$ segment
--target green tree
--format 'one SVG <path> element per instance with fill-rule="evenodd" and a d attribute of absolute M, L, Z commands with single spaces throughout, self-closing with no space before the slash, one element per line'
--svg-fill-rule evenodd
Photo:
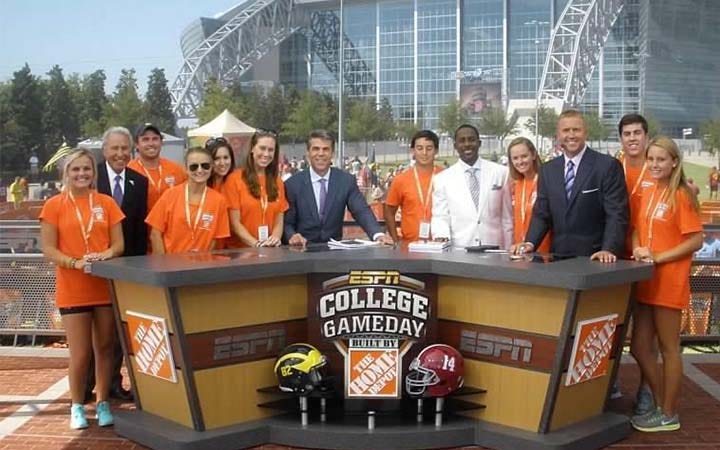
<path fill-rule="evenodd" d="M 456 129 L 463 124 L 468 123 L 469 117 L 466 110 L 462 109 L 460 102 L 456 99 L 452 99 L 447 105 L 440 110 L 439 115 L 439 130 L 453 136 Z"/>
<path fill-rule="evenodd" d="M 517 132 L 517 124 L 518 118 L 517 114 L 507 117 L 506 111 L 500 107 L 486 107 L 480 113 L 478 130 L 482 134 L 496 136 L 503 148 L 503 140 L 509 135 Z"/>
<path fill-rule="evenodd" d="M 154 68 L 149 76 L 146 97 L 145 99 L 146 121 L 154 124 L 163 130 L 171 134 L 175 134 L 175 118 L 172 111 L 172 98 L 168 86 L 168 80 L 166 79 L 164 69 Z"/>
<path fill-rule="evenodd" d="M 392 112 L 389 103 L 383 104 L 376 106 L 374 101 L 370 99 L 357 99 L 350 101 L 349 114 L 345 130 L 348 141 L 366 142 L 366 151 L 368 141 L 377 141 L 386 139 L 390 137 L 393 131 Z"/>
<path fill-rule="evenodd" d="M 123 126 L 131 130 L 143 123 L 147 122 L 143 102 L 139 99 L 137 81 L 134 69 L 123 69 L 122 71 L 113 96 L 109 104 L 106 108 L 104 116 L 107 124 L 115 126 Z"/>
<path fill-rule="evenodd" d="M 537 111 L 539 125 L 538 133 L 536 133 L 535 116 L 531 117 L 527 122 L 525 126 L 531 133 L 536 134 L 544 138 L 552 138 L 556 135 L 557 124 L 559 117 L 553 108 L 551 108 L 540 106 Z M 540 147 L 539 151 L 543 149 Z M 542 141 L 541 146 L 542 148 Z"/>
<path fill-rule="evenodd" d="M 418 132 L 421 128 L 415 123 L 410 121 L 398 121 L 395 125 L 396 133 L 399 138 L 406 140 L 410 140 L 414 134 Z"/>
<path fill-rule="evenodd" d="M 336 131 L 337 123 L 336 115 L 331 108 L 333 103 L 330 97 L 311 91 L 306 91 L 301 94 L 299 99 L 283 126 L 283 130 L 287 135 L 295 140 L 304 141 L 312 130 L 317 129 L 325 129 L 329 131 Z"/>
<path fill-rule="evenodd" d="M 101 136 L 107 126 L 105 112 L 108 108 L 109 100 L 105 92 L 105 87 L 106 77 L 103 70 L 98 70 L 85 76 L 82 83 L 82 105 L 80 109 L 80 119 L 82 132 L 85 137 L 96 137 Z"/>
<path fill-rule="evenodd" d="M 2 153 L 3 167 L 15 171 L 25 171 L 28 166 L 27 161 L 34 151 L 42 163 L 48 156 L 48 152 L 44 145 L 42 121 L 44 106 L 44 89 L 39 79 L 31 73 L 30 67 L 26 63 L 23 68 L 15 72 L 6 93 L 7 98 L 6 111 L 0 116 L 5 124 L 0 142 Z"/>
<path fill-rule="evenodd" d="M 591 112 L 584 114 L 586 125 L 587 123 L 587 139 L 590 141 L 603 141 L 607 139 L 610 133 L 610 131 L 601 118 L 597 112 Z"/>
<path fill-rule="evenodd" d="M 76 105 L 63 75 L 62 69 L 56 64 L 47 74 L 45 106 L 43 117 L 43 125 L 44 139 L 49 152 L 59 147 L 65 142 L 71 146 L 75 145 L 80 134 L 80 128 Z"/>
<path fill-rule="evenodd" d="M 245 121 L 248 117 L 247 110 L 245 103 L 239 100 L 237 95 L 232 90 L 224 88 L 217 79 L 210 79 L 206 84 L 202 104 L 196 111 L 198 118 L 199 124 L 202 125 L 212 120 L 226 109 L 240 119 Z"/>

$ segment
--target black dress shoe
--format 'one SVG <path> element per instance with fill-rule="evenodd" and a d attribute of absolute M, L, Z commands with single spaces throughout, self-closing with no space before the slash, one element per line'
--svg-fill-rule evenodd
<path fill-rule="evenodd" d="M 109 393 L 109 397 L 115 399 L 126 401 L 133 401 L 134 397 L 132 392 L 121 387 L 112 387 Z"/>

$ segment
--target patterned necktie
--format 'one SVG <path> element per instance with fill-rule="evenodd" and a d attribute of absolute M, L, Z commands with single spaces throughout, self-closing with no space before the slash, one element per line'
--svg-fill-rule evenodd
<path fill-rule="evenodd" d="M 478 169 L 474 167 L 469 168 L 465 171 L 468 175 L 468 185 L 473 202 L 473 203 L 478 208 L 480 189 L 479 182 L 476 173 Z"/>
<path fill-rule="evenodd" d="M 319 214 L 321 222 L 324 222 L 325 216 L 326 199 L 327 195 L 327 189 L 326 185 L 327 181 L 324 177 L 319 180 L 320 184 L 319 205 Z"/>
<path fill-rule="evenodd" d="M 112 196 L 118 206 L 122 206 L 123 197 L 123 193 L 121 185 L 122 178 L 120 175 L 116 175 L 115 178 L 115 184 L 113 189 Z"/>
<path fill-rule="evenodd" d="M 565 174 L 565 185 L 566 197 L 568 200 L 570 199 L 575 178 L 574 162 L 570 159 L 567 164 L 567 168 Z"/>

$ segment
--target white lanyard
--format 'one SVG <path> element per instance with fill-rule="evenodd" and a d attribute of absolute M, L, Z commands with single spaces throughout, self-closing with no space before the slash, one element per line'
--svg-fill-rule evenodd
<path fill-rule="evenodd" d="M 420 200 L 422 208 L 422 221 L 427 219 L 428 206 L 430 202 L 430 197 L 433 190 L 434 176 L 431 171 L 431 177 L 429 186 L 426 195 L 423 197 L 421 184 L 419 178 L 416 167 L 413 167 L 413 171 L 419 200 Z"/>
<path fill-rule="evenodd" d="M 638 187 L 642 181 L 647 166 L 644 162 L 640 173 L 630 194 L 630 196 L 633 196 L 637 190 Z M 623 167 L 624 174 L 627 178 L 627 172 L 626 161 L 624 158 L 622 163 Z"/>
<path fill-rule="evenodd" d="M 195 232 L 201 216 L 205 201 L 207 189 L 207 186 L 204 187 L 200 203 L 194 221 L 191 225 L 190 214 L 189 189 L 189 182 L 185 188 L 185 214 L 186 222 L 188 226 L 191 230 L 192 236 L 192 241 L 195 242 Z"/>
<path fill-rule="evenodd" d="M 646 221 L 648 224 L 648 242 L 647 246 L 650 247 L 652 242 L 653 236 L 653 231 L 654 223 L 657 213 L 659 206 L 664 199 L 668 188 L 666 187 L 662 192 L 657 202 L 653 209 L 653 202 L 657 189 L 657 184 L 650 198 L 646 212 Z"/>
<path fill-rule="evenodd" d="M 521 202 L 521 221 L 522 225 L 525 225 L 526 219 L 526 184 L 527 178 L 523 176 L 523 182 Z M 535 174 L 533 181 L 533 183 L 535 183 L 537 179 L 537 174 Z"/>
<path fill-rule="evenodd" d="M 89 194 L 89 201 L 90 217 L 88 222 L 87 229 L 83 221 L 81 213 L 73 195 L 71 191 L 68 190 L 68 195 L 75 209 L 76 217 L 81 229 L 82 236 L 85 244 L 86 254 L 90 253 L 89 246 L 89 239 L 94 225 L 93 196 L 91 191 Z"/>
<path fill-rule="evenodd" d="M 162 171 L 162 165 L 158 163 L 158 168 L 159 178 L 157 184 L 155 182 L 146 168 L 142 162 L 142 160 L 138 159 L 138 162 L 145 174 L 149 181 L 155 189 L 159 191 L 162 183 L 163 182 Z"/>

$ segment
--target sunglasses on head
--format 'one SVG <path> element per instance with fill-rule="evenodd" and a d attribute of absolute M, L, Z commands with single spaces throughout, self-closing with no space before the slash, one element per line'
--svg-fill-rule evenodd
<path fill-rule="evenodd" d="M 188 169 L 192 172 L 193 172 L 197 171 L 200 167 L 204 170 L 210 170 L 211 166 L 211 163 L 206 162 L 204 163 L 193 163 L 188 165 Z"/>
<path fill-rule="evenodd" d="M 228 141 L 223 137 L 218 137 L 216 138 L 212 138 L 206 141 L 205 146 L 206 149 L 209 149 L 218 145 L 228 145 Z"/>
<path fill-rule="evenodd" d="M 275 130 L 271 130 L 267 129 L 257 128 L 256 131 L 256 135 L 261 136 L 270 136 L 276 138 L 278 134 Z"/>

